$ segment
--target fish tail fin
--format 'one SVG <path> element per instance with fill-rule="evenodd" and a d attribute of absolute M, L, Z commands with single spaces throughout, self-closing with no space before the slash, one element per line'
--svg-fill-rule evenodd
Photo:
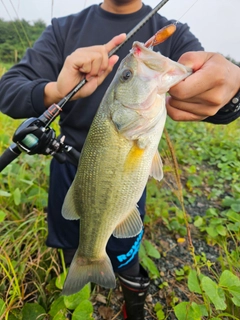
<path fill-rule="evenodd" d="M 78 251 L 77 251 L 72 262 L 62 291 L 62 295 L 70 295 L 76 293 L 82 289 L 87 283 L 92 282 L 97 284 L 105 288 L 114 288 L 116 285 L 116 281 L 114 272 L 112 266 L 111 262 L 107 254 L 99 260 L 92 260 L 85 258 L 80 255 Z"/>

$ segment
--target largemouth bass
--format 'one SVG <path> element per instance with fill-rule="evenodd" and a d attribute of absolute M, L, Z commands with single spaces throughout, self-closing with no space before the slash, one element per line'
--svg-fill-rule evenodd
<path fill-rule="evenodd" d="M 149 175 L 160 181 L 163 176 L 161 159 L 158 151 L 158 147 L 165 123 L 166 117 L 165 96 L 170 87 L 174 85 L 189 75 L 191 71 L 184 66 L 177 63 L 148 48 L 142 43 L 134 42 L 131 51 L 122 61 L 113 80 L 103 98 L 92 124 L 83 148 L 75 178 L 66 196 L 62 210 L 63 216 L 67 219 L 80 219 L 80 239 L 79 246 L 72 262 L 62 293 L 66 295 L 77 293 L 87 282 L 93 282 L 107 288 L 115 288 L 115 277 L 110 260 L 106 253 L 106 245 L 111 235 L 121 238 L 137 236 L 142 230 L 142 221 L 137 206 L 139 200 L 147 183 Z"/>

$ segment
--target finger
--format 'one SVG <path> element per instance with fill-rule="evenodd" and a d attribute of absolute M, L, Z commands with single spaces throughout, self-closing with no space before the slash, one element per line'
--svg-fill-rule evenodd
<path fill-rule="evenodd" d="M 201 116 L 188 112 L 180 110 L 177 109 L 172 107 L 169 105 L 167 105 L 167 112 L 168 114 L 173 120 L 178 121 L 200 121 L 206 118 L 206 117 Z"/>
<path fill-rule="evenodd" d="M 88 75 L 86 76 L 87 84 L 85 85 L 81 92 L 81 95 L 88 95 L 92 93 L 104 80 L 108 74 L 112 71 L 114 65 L 115 65 L 119 58 L 118 56 L 113 56 L 109 59 L 109 63 L 108 68 L 101 72 L 96 76 L 94 77 L 93 75 L 92 77 Z M 83 91 L 83 89 L 84 89 L 86 90 Z"/>
<path fill-rule="evenodd" d="M 201 93 L 209 90 L 215 87 L 217 81 L 220 76 L 216 69 L 216 62 L 214 63 L 210 60 L 214 54 L 210 53 L 202 52 L 188 52 L 180 57 L 178 62 L 187 66 L 191 67 L 193 70 L 193 74 L 188 77 L 175 86 L 171 88 L 169 92 L 173 96 L 182 100 L 186 100 Z M 216 77 L 212 77 L 212 73 L 216 72 Z M 191 90 L 188 89 L 191 88 Z"/>
<path fill-rule="evenodd" d="M 193 71 L 197 71 L 198 70 L 209 60 L 210 60 L 214 53 L 212 53 L 201 51 L 195 51 L 197 52 L 191 51 L 193 52 L 187 52 L 182 55 L 179 59 L 178 62 L 186 66 L 191 68 Z"/>
<path fill-rule="evenodd" d="M 200 70 L 194 73 L 178 84 L 172 87 L 169 91 L 170 94 L 177 99 L 182 100 L 187 100 L 206 92 L 214 88 L 215 88 L 215 79 L 211 76 L 211 72 L 205 72 L 204 76 L 202 73 L 204 71 Z M 191 88 L 191 90 L 188 89 Z"/>
<path fill-rule="evenodd" d="M 188 109 L 186 109 L 188 105 L 188 103 L 195 104 L 201 104 L 209 108 L 216 107 L 220 107 L 226 104 L 229 100 L 226 96 L 225 91 L 220 87 L 215 87 L 215 88 L 207 90 L 204 92 L 200 93 L 195 96 L 189 97 L 188 98 L 184 97 L 184 98 L 179 95 L 176 96 L 171 94 L 173 93 L 169 91 L 172 101 L 179 109 L 182 108 L 186 111 L 188 111 Z M 186 102 L 186 108 L 185 106 L 184 108 L 185 104 Z"/>
<path fill-rule="evenodd" d="M 176 100 L 170 97 L 168 97 L 166 101 L 167 106 L 175 109 L 180 111 L 189 113 L 194 114 L 197 116 L 205 118 L 205 117 L 212 116 L 216 114 L 220 108 L 220 106 L 209 106 L 209 104 L 206 104 L 204 105 L 202 100 L 198 103 L 189 102 Z"/>
<path fill-rule="evenodd" d="M 109 52 L 123 42 L 126 38 L 126 34 L 124 33 L 121 34 L 113 38 L 106 44 L 105 45 L 107 52 Z"/>
<path fill-rule="evenodd" d="M 100 74 L 98 76 L 98 85 L 100 85 L 111 71 L 112 71 L 114 65 L 115 65 L 119 58 L 118 56 L 112 56 L 109 60 L 109 65 L 107 69 Z"/>
<path fill-rule="evenodd" d="M 90 95 L 91 94 L 97 89 L 98 85 L 98 81 L 97 77 L 93 77 L 86 82 L 86 83 L 81 89 L 78 94 L 80 98 L 81 97 L 85 97 Z"/>
<path fill-rule="evenodd" d="M 116 64 L 119 59 L 119 57 L 115 55 L 111 57 L 110 57 L 108 62 L 109 64 L 109 68 L 111 68 L 110 71 L 112 70 L 114 65 Z"/>
<path fill-rule="evenodd" d="M 91 65 L 91 69 L 88 73 L 88 77 L 97 76 L 101 71 L 102 70 L 107 67 L 106 62 L 105 63 L 106 66 L 104 66 L 104 59 L 103 55 L 99 54 L 99 56 L 98 56 L 93 60 L 92 61 Z"/>
<path fill-rule="evenodd" d="M 84 50 L 79 50 L 77 54 L 75 54 L 74 61 L 74 67 L 79 71 L 86 74 L 92 72 L 93 74 L 97 74 L 98 71 L 101 66 L 103 58 L 101 52 L 91 50 L 91 51 L 84 52 Z"/>

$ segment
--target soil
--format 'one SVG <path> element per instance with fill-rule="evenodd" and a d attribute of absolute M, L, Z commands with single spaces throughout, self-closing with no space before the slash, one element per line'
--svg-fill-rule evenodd
<path fill-rule="evenodd" d="M 178 242 L 178 236 L 168 231 L 161 220 L 155 224 L 154 230 L 145 229 L 145 238 L 149 239 L 149 232 L 154 233 L 156 241 L 154 243 L 161 254 L 161 258 L 154 261 L 160 272 L 161 278 L 151 281 L 149 290 L 145 305 L 145 320 L 153 320 L 157 319 L 154 309 L 155 304 L 158 302 L 163 306 L 163 310 L 168 320 L 176 320 L 173 310 L 173 306 L 183 301 L 189 301 L 198 297 L 192 297 L 187 288 L 186 276 L 179 281 L 177 279 L 175 271 L 181 269 L 185 266 L 191 267 L 193 263 L 187 240 L 182 243 Z M 94 312 L 93 317 L 97 320 L 123 320 L 121 309 L 123 304 L 123 296 L 118 281 L 117 286 L 111 293 L 107 290 L 97 287 L 96 293 L 93 297 Z M 196 255 L 205 254 L 207 259 L 217 264 L 217 259 L 219 255 L 217 246 L 211 246 L 207 244 L 198 230 L 192 225 L 190 226 L 192 241 Z M 203 198 L 199 198 L 194 205 L 185 206 L 189 215 L 203 215 L 210 206 L 215 206 L 217 204 Z M 167 282 L 167 286 L 163 285 Z"/>

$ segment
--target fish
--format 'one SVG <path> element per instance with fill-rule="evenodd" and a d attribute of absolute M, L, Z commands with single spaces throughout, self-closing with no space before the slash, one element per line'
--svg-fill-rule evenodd
<path fill-rule="evenodd" d="M 111 262 L 106 252 L 106 245 L 111 235 L 120 238 L 134 237 L 142 231 L 143 223 L 137 205 L 150 176 L 160 181 L 163 177 L 163 166 L 158 148 L 167 116 L 165 99 L 167 90 L 191 74 L 190 69 L 154 51 L 140 42 L 135 41 L 129 53 L 121 62 L 115 75 L 102 100 L 93 121 L 83 147 L 75 177 L 66 195 L 62 209 L 62 214 L 64 218 L 72 220 L 80 219 L 80 234 L 79 245 L 69 269 L 62 291 L 62 295 L 70 295 L 79 291 L 88 283 L 92 282 L 106 288 L 114 288 L 117 283 Z"/>

